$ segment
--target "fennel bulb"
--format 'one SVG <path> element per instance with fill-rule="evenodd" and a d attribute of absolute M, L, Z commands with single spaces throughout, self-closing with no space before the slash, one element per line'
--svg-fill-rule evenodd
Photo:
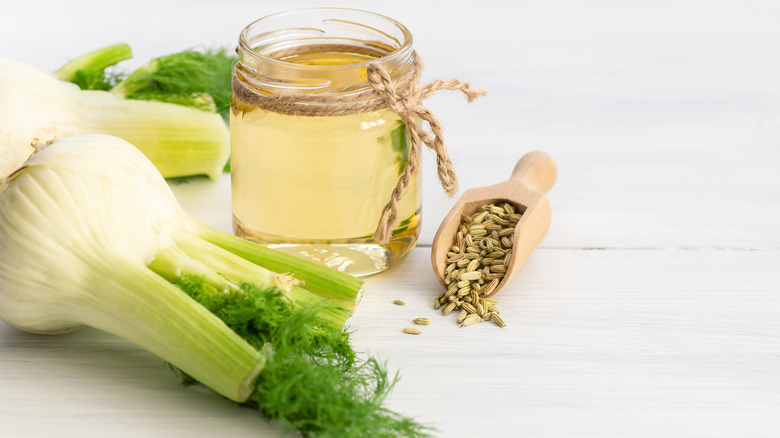
<path fill-rule="evenodd" d="M 0 127 L 0 178 L 5 177 L 22 164 L 34 151 L 33 144 L 69 137 L 77 134 L 104 133 L 123 138 L 137 147 L 150 159 L 165 178 L 204 174 L 213 179 L 219 178 L 228 157 L 228 129 L 220 115 L 170 103 L 124 99 L 109 91 L 83 90 L 71 83 L 58 80 L 54 76 L 18 62 L 0 58 Z"/>
<path fill-rule="evenodd" d="M 411 419 L 384 408 L 384 400 L 396 381 L 375 358 L 359 362 L 349 344 L 349 333 L 343 328 L 362 291 L 362 280 L 317 264 L 260 246 L 193 221 L 180 207 L 165 181 L 142 153 L 126 141 L 107 135 L 76 135 L 57 141 L 35 154 L 7 178 L 7 189 L 0 193 L 0 319 L 25 331 L 57 334 L 87 325 L 121 336 L 160 356 L 181 371 L 185 383 L 201 382 L 228 398 L 254 408 L 272 420 L 282 420 L 306 436 L 335 437 L 424 437 L 426 429 Z M 258 265 L 272 266 L 293 276 L 276 274 Z"/>
<path fill-rule="evenodd" d="M 77 135 L 58 141 L 31 157 L 8 178 L 6 190 L 0 193 L 0 319 L 23 330 L 38 333 L 63 333 L 88 325 L 126 338 L 148 349 L 219 392 L 235 400 L 247 395 L 246 387 L 265 360 L 215 317 L 189 298 L 170 281 L 184 275 L 198 276 L 221 289 L 238 289 L 240 283 L 251 283 L 266 289 L 277 289 L 303 303 L 320 301 L 319 296 L 303 289 L 289 276 L 276 274 L 201 239 L 194 231 L 206 227 L 195 222 L 179 206 L 165 181 L 146 158 L 129 143 L 109 135 Z M 328 309 L 322 317 L 342 326 L 354 306 Z M 214 381 L 214 376 L 231 376 L 228 382 Z M 229 366 L 240 366 L 242 370 L 214 371 Z M 357 299 L 359 284 L 352 298 Z M 224 358 L 236 359 L 227 363 Z"/>

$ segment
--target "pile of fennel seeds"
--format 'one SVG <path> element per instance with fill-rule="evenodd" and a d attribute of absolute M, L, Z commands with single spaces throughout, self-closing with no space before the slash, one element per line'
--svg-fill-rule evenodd
<path fill-rule="evenodd" d="M 459 310 L 457 321 L 463 327 L 490 320 L 501 327 L 505 327 L 507 323 L 500 317 L 496 299 L 486 298 L 497 286 L 504 276 L 511 260 L 514 230 L 521 216 L 511 204 L 505 202 L 501 205 L 487 204 L 471 216 L 463 215 L 455 241 L 448 254 L 445 282 L 448 290 L 434 300 L 434 309 L 441 309 L 442 315 L 447 315 L 453 311 Z"/>

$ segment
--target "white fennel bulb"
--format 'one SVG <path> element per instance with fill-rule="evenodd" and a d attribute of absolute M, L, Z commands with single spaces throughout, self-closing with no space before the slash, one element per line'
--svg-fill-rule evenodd
<path fill-rule="evenodd" d="M 0 178 L 4 177 L 23 163 L 33 152 L 33 144 L 65 138 L 77 134 L 100 133 L 113 135 L 126 140 L 138 148 L 150 159 L 165 178 L 203 174 L 215 179 L 221 174 L 229 153 L 227 127 L 220 115 L 170 103 L 123 99 L 108 91 L 80 90 L 78 86 L 58 79 L 37 69 L 15 61 L 0 58 L 0 171 Z"/>
<path fill-rule="evenodd" d="M 182 289 L 184 283 L 195 281 L 213 290 L 240 294 L 243 284 L 278 292 L 300 306 L 319 305 L 318 317 L 336 327 L 342 327 L 360 296 L 362 281 L 324 267 L 273 251 L 194 221 L 180 207 L 167 184 L 149 160 L 131 144 L 112 135 L 93 134 L 72 136 L 55 142 L 32 156 L 6 179 L 7 188 L 0 193 L 0 319 L 20 329 L 36 333 L 58 334 L 89 326 L 118 335 L 144 347 L 221 394 L 241 402 L 252 392 L 252 383 L 262 368 L 270 353 L 257 351 Z M 296 272 L 299 280 L 260 267 L 261 261 L 278 272 Z M 333 305 L 320 306 L 324 298 L 331 299 Z M 300 286 L 301 279 L 307 282 L 306 289 Z"/>

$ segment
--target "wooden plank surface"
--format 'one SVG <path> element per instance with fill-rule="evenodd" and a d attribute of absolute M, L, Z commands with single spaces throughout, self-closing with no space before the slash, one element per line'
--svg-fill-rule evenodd
<path fill-rule="evenodd" d="M 428 271 L 426 248 L 417 248 L 407 263 L 383 275 L 369 278 L 366 297 L 351 321 L 356 349 L 384 359 L 403 376 L 390 399 L 390 406 L 438 428 L 438 437 L 500 435 L 546 437 L 587 436 L 644 436 L 773 437 L 780 433 L 780 373 L 780 303 L 775 295 L 780 286 L 779 251 L 591 250 L 542 249 L 536 252 L 511 285 L 499 295 L 499 307 L 508 326 L 503 329 L 488 323 L 459 329 L 453 314 L 445 318 L 430 307 L 440 288 Z M 59 337 L 36 337 L 0 324 L 0 424 L 14 436 L 100 436 L 107 432 L 116 437 L 213 436 L 214 431 L 229 431 L 234 437 L 275 436 L 280 429 L 208 392 L 178 387 L 176 379 L 160 360 L 129 343 L 91 329 Z M 414 317 L 429 317 L 433 322 L 417 337 L 400 332 Z M 406 306 L 394 306 L 393 299 L 404 299 Z"/>
<path fill-rule="evenodd" d="M 423 232 L 418 246 L 403 265 L 368 280 L 368 293 L 351 321 L 356 349 L 380 356 L 404 376 L 389 399 L 390 406 L 438 428 L 437 436 L 621 437 L 780 437 L 780 179 L 780 4 L 773 1 L 633 0 L 363 2 L 346 0 L 339 5 L 375 10 L 399 19 L 415 33 L 415 45 L 427 64 L 423 79 L 458 77 L 489 90 L 488 96 L 468 106 L 460 96 L 441 94 L 426 101 L 442 122 L 463 190 L 506 180 L 519 156 L 535 148 L 550 153 L 558 163 L 559 179 L 549 194 L 553 212 L 550 233 L 498 300 L 507 328 L 484 324 L 462 329 L 430 307 L 439 289 L 429 265 L 429 246 L 440 221 L 453 204 L 436 184 L 432 153 L 424 153 Z M 129 343 L 91 329 L 55 338 L 24 334 L 0 322 L 0 437 L 71 437 L 280 436 L 283 430 L 207 391 L 179 387 L 175 376 L 155 357 Z M 0 54 L 50 71 L 84 51 L 121 41 L 129 42 L 137 56 L 127 65 L 196 45 L 233 45 L 238 31 L 251 20 L 283 8 L 316 6 L 318 2 L 294 0 L 283 5 L 241 1 L 69 2 L 0 0 Z M 230 230 L 229 177 L 215 182 L 197 181 L 172 187 L 178 199 L 191 215 L 226 231 Z M 419 336 L 404 335 L 400 330 L 418 315 L 434 320 Z M 401 308 L 390 303 L 397 298 L 408 302 Z"/>
<path fill-rule="evenodd" d="M 441 436 L 489 436 L 494 435 L 551 437 L 584 436 L 692 437 L 775 436 L 780 432 L 780 372 L 780 304 L 775 294 L 780 286 L 779 251 L 592 250 L 537 250 L 510 286 L 498 295 L 500 311 L 508 326 L 502 329 L 487 323 L 459 329 L 452 315 L 443 318 L 429 306 L 440 288 L 434 280 L 418 278 L 427 261 L 427 252 L 418 248 L 408 264 L 391 273 L 371 279 L 363 310 L 353 318 L 358 346 L 380 354 L 404 374 L 392 402 L 408 412 L 418 412 L 443 431 Z M 433 324 L 416 337 L 400 334 L 400 329 L 418 315 L 433 319 Z M 396 297 L 408 303 L 400 308 L 390 303 Z"/>

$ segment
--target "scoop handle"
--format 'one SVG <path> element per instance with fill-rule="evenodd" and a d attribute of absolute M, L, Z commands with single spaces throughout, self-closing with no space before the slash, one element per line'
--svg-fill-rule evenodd
<path fill-rule="evenodd" d="M 520 183 L 532 190 L 541 193 L 545 193 L 549 191 L 555 183 L 557 176 L 557 167 L 554 161 L 550 155 L 541 151 L 534 151 L 526 154 L 518 161 L 512 173 L 511 179 Z"/>

